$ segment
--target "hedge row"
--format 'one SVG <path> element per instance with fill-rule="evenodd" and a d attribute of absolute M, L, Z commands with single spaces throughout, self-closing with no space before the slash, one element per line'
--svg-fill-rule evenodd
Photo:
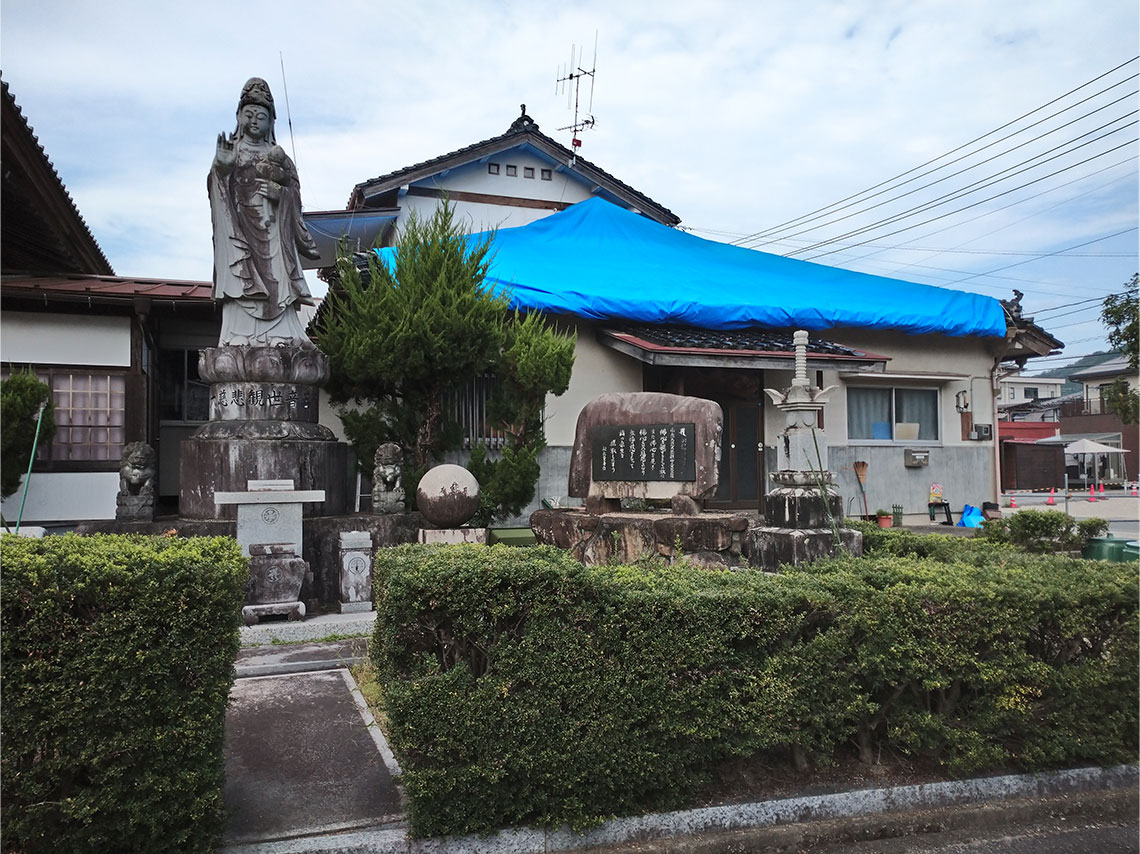
<path fill-rule="evenodd" d="M 51 537 L 38 540 L 4 536 L 0 561 L 0 655 L 3 671 L 2 759 L 3 801 L 1 814 L 3 850 L 28 852 L 213 851 L 224 829 L 223 788 L 224 713 L 234 674 L 247 563 L 232 538 L 190 539 L 133 536 Z"/>
<path fill-rule="evenodd" d="M 1137 722 L 1137 567 L 1000 551 L 999 559 L 966 563 L 913 557 L 847 558 L 775 577 L 753 572 L 710 572 L 685 566 L 585 567 L 555 549 L 407 546 L 381 552 L 376 559 L 378 618 L 371 654 L 381 679 L 394 745 L 404 764 L 411 825 L 417 835 L 463 833 L 520 823 L 581 826 L 612 815 L 679 806 L 724 758 L 780 751 L 806 761 L 827 762 L 856 744 L 866 760 L 883 748 L 938 759 L 956 773 L 995 767 L 1033 769 L 1086 761 L 1115 762 L 1135 758 Z"/>

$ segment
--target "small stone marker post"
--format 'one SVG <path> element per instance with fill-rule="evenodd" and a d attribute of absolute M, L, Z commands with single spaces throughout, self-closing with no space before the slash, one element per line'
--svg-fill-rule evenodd
<path fill-rule="evenodd" d="M 368 612 L 372 610 L 373 547 L 370 533 L 366 531 L 341 532 L 339 536 L 340 556 L 340 613 Z"/>

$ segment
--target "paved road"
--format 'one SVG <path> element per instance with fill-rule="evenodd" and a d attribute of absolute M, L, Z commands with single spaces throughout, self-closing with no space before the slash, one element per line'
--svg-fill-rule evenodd
<path fill-rule="evenodd" d="M 917 854 L 1136 854 L 1140 849 L 1138 838 L 1139 827 L 1135 824 L 1107 824 L 1078 822 L 1056 822 L 1034 827 L 992 831 L 972 838 L 964 838 L 961 833 L 933 835 L 929 837 L 906 837 L 883 841 L 848 843 L 838 846 L 800 849 L 801 854 Z"/>
<path fill-rule="evenodd" d="M 1140 539 L 1140 497 L 1123 494 L 1119 491 L 1108 493 L 1105 499 L 1089 503 L 1087 493 L 1071 493 L 1067 505 L 1063 494 L 1054 495 L 1055 506 L 1047 506 L 1048 493 L 1013 493 L 1019 509 L 1054 509 L 1066 512 L 1078 520 L 1093 517 L 1103 518 L 1109 521 L 1109 531 L 1115 537 L 1125 537 L 1131 540 Z M 1003 499 L 1003 515 L 1017 511 L 1004 506 L 1010 500 L 1007 494 Z"/>

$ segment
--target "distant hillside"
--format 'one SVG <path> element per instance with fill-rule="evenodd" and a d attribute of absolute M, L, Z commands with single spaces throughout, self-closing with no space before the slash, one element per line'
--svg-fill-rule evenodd
<path fill-rule="evenodd" d="M 1118 355 L 1117 351 L 1103 351 L 1084 356 L 1066 365 L 1035 373 L 1034 376 L 1050 378 L 1065 378 L 1066 380 L 1061 389 L 1061 396 L 1081 391 L 1083 386 L 1079 383 L 1068 381 L 1067 378 L 1072 374 L 1101 364 Z"/>

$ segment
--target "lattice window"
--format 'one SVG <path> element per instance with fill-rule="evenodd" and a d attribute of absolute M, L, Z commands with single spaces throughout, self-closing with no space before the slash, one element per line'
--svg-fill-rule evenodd
<path fill-rule="evenodd" d="M 506 433 L 492 427 L 487 415 L 487 403 L 494 380 L 490 377 L 479 377 L 463 388 L 447 394 L 444 401 L 445 410 L 449 411 L 462 430 L 464 437 L 464 448 L 469 449 L 481 445 L 493 450 L 502 448 L 506 442 Z"/>
<path fill-rule="evenodd" d="M 56 432 L 50 446 L 39 449 L 37 459 L 55 462 L 78 461 L 116 461 L 120 459 L 125 441 L 126 392 L 125 374 L 86 369 L 32 367 L 33 373 L 51 388 Z M 6 367 L 2 373 L 6 377 L 10 372 Z"/>

